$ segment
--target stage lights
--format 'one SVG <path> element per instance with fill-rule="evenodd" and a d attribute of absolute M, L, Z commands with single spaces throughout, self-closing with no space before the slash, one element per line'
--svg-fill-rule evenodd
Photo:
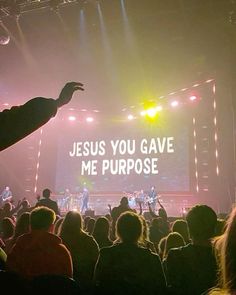
<path fill-rule="evenodd" d="M 193 101 L 197 99 L 198 98 L 194 95 L 193 95 L 188 98 L 192 101 Z"/>
<path fill-rule="evenodd" d="M 68 120 L 71 121 L 76 121 L 76 117 L 71 115 L 71 116 L 68 117 Z"/>
<path fill-rule="evenodd" d="M 174 107 L 173 108 L 178 106 L 179 104 L 180 103 L 176 100 L 175 100 L 173 101 L 172 101 L 170 105 L 172 106 L 170 107 Z"/>
<path fill-rule="evenodd" d="M 149 108 L 145 110 L 143 110 L 140 112 L 140 116 L 144 117 L 145 116 L 149 117 L 150 118 L 154 118 L 157 114 L 159 112 L 163 110 L 163 108 L 160 104 L 159 106 Z"/>
<path fill-rule="evenodd" d="M 144 110 L 140 112 L 141 117 L 142 116 L 145 116 L 146 114 L 146 110 L 145 112 Z"/>
<path fill-rule="evenodd" d="M 146 115 L 151 118 L 154 118 L 156 116 L 157 112 L 156 108 L 151 108 L 146 110 Z"/>
<path fill-rule="evenodd" d="M 94 118 L 92 117 L 87 117 L 86 120 L 86 122 L 90 123 L 94 121 Z"/>
<path fill-rule="evenodd" d="M 130 121 L 134 119 L 134 116 L 131 114 L 130 113 L 127 117 L 129 121 L 130 119 Z"/>

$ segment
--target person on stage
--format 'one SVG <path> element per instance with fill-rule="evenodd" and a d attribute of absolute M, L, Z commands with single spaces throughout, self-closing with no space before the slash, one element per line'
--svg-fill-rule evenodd
<path fill-rule="evenodd" d="M 145 195 L 144 190 L 140 190 L 140 191 L 136 193 L 136 205 L 139 206 L 141 205 L 142 206 L 144 205 L 145 199 Z"/>
<path fill-rule="evenodd" d="M 0 206 L 1 206 L 6 202 L 11 200 L 12 198 L 12 193 L 9 186 L 6 186 L 2 192 L 0 196 Z"/>
<path fill-rule="evenodd" d="M 88 209 L 89 193 L 87 188 L 85 188 L 83 189 L 82 198 L 82 202 L 81 211 L 80 211 L 82 215 L 87 209 L 88 211 Z"/>
<path fill-rule="evenodd" d="M 154 213 L 156 212 L 157 199 L 157 195 L 158 196 L 156 191 L 155 186 L 152 186 L 150 192 L 148 194 L 148 203 L 149 203 L 151 208 Z"/>

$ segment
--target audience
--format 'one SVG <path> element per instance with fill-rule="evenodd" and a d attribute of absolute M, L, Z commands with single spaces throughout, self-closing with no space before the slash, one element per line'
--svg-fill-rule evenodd
<path fill-rule="evenodd" d="M 87 234 L 83 229 L 82 218 L 79 212 L 69 211 L 65 216 L 63 222 L 62 222 L 59 236 L 60 236 L 63 242 L 70 251 L 73 263 L 74 274 L 73 278 L 78 281 L 80 285 L 82 290 L 87 293 L 91 291 L 91 287 L 93 276 L 94 269 L 97 259 L 98 259 L 99 249 L 98 245 L 93 237 Z"/>
<path fill-rule="evenodd" d="M 54 211 L 46 207 L 37 207 L 30 213 L 30 225 L 31 229 L 29 233 L 24 234 L 18 238 L 7 258 L 7 270 L 14 272 L 26 278 L 31 278 L 36 276 L 49 274 L 54 275 L 59 275 L 73 277 L 73 273 L 72 262 L 70 254 L 66 247 L 62 244 L 61 239 L 52 233 L 53 229 L 53 225 L 56 217 Z"/>
<path fill-rule="evenodd" d="M 180 234 L 176 232 L 173 232 L 167 235 L 165 242 L 165 247 L 163 255 L 163 259 L 165 259 L 168 255 L 169 251 L 172 249 L 181 247 L 185 246 L 185 242 L 183 238 Z"/>
<path fill-rule="evenodd" d="M 93 236 L 98 244 L 100 249 L 104 247 L 108 247 L 112 245 L 113 243 L 110 238 L 110 227 L 108 219 L 105 217 L 99 217 L 96 221 L 93 232 Z"/>
<path fill-rule="evenodd" d="M 205 205 L 195 205 L 188 213 L 186 218 L 192 243 L 180 248 L 170 250 L 166 259 L 167 274 L 168 284 L 173 294 L 179 295 L 180 294 L 187 295 L 185 294 L 197 295 L 201 294 L 214 286 L 215 286 L 217 277 L 217 262 L 211 244 L 211 239 L 214 235 L 217 221 L 217 217 L 213 209 Z"/>
<path fill-rule="evenodd" d="M 150 222 L 143 217 L 141 209 L 138 215 L 128 205 L 126 196 L 122 198 L 119 206 L 111 209 L 110 221 L 104 216 L 92 218 L 88 216 L 84 217 L 85 228 L 81 214 L 75 211 L 68 211 L 65 216 L 60 216 L 57 203 L 50 199 L 50 190 L 46 188 L 43 192 L 43 199 L 38 202 L 34 209 L 30 206 L 28 200 L 24 199 L 14 208 L 11 203 L 5 203 L 3 208 L 0 208 L 0 271 L 7 272 L 0 279 L 6 276 L 10 279 L 11 275 L 20 282 L 26 284 L 27 290 L 35 294 L 54 290 L 53 285 L 58 283 L 57 294 L 107 294 L 138 294 L 199 295 L 203 294 L 220 295 L 233 295 L 236 290 L 236 266 L 234 269 L 234 254 L 236 230 L 234 230 L 236 222 L 236 208 L 231 214 L 227 223 L 222 219 L 218 219 L 214 211 L 206 205 L 196 205 L 188 213 L 185 220 L 174 220 L 169 234 L 169 221 L 163 205 L 159 210 L 157 215 L 153 213 L 153 218 Z M 113 234 L 110 238 L 113 227 Z"/>
<path fill-rule="evenodd" d="M 139 240 L 139 244 L 145 248 L 149 249 L 150 250 L 155 253 L 157 252 L 155 246 L 149 239 L 149 232 L 147 223 L 145 219 L 141 214 L 140 216 L 142 223 L 143 227 L 143 231 L 141 236 Z"/>
<path fill-rule="evenodd" d="M 132 211 L 133 213 L 133 209 L 131 209 L 129 205 L 128 198 L 126 197 L 122 197 L 120 201 L 120 205 L 116 207 L 115 207 L 111 210 L 110 208 L 110 211 L 112 219 L 112 238 L 115 239 L 115 228 L 116 222 L 120 215 L 125 212 L 128 211 Z"/>
<path fill-rule="evenodd" d="M 36 207 L 40 206 L 44 206 L 49 208 L 53 210 L 54 211 L 56 215 L 60 215 L 58 206 L 57 202 L 52 200 L 50 197 L 51 193 L 50 189 L 47 188 L 43 190 L 43 199 L 39 199 L 35 206 Z"/>
<path fill-rule="evenodd" d="M 13 237 L 15 228 L 15 224 L 11 218 L 6 217 L 2 220 L 1 225 L 1 231 L 0 235 L 1 239 L 5 245 L 4 251 L 6 249 L 8 244 L 12 237 Z"/>
<path fill-rule="evenodd" d="M 225 232 L 217 241 L 217 253 L 219 256 L 219 272 L 218 285 L 219 289 L 210 293 L 213 294 L 232 295 L 236 293 L 236 208 L 234 208 L 229 217 L 226 226 Z"/>
<path fill-rule="evenodd" d="M 147 294 L 165 294 L 166 290 L 166 283 L 159 256 L 146 249 L 139 246 L 138 242 L 143 232 L 142 222 L 139 216 L 132 212 L 126 212 L 121 214 L 117 221 L 116 232 L 120 243 L 117 243 L 113 246 L 101 249 L 98 261 L 95 270 L 95 283 L 98 294 Z"/>
<path fill-rule="evenodd" d="M 22 235 L 29 232 L 30 230 L 30 214 L 29 212 L 25 212 L 24 214 L 23 212 L 17 220 L 13 237 L 8 240 L 8 244 L 7 242 L 5 248 L 6 253 L 9 253 L 12 248 L 16 242 L 17 239 Z"/>
<path fill-rule="evenodd" d="M 177 219 L 172 225 L 172 232 L 176 232 L 180 234 L 184 239 L 185 243 L 187 244 L 191 242 L 189 235 L 189 233 L 188 226 L 186 221 L 181 219 Z"/>
<path fill-rule="evenodd" d="M 88 221 L 86 231 L 89 235 L 92 235 L 94 229 L 95 223 L 96 222 L 94 218 L 90 218 Z"/>

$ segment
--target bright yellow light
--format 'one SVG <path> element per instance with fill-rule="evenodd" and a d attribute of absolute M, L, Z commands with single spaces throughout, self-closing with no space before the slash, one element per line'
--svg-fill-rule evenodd
<path fill-rule="evenodd" d="M 157 113 L 158 111 L 162 111 L 163 107 L 162 109 L 162 106 L 157 106 L 156 109 Z"/>
<path fill-rule="evenodd" d="M 146 111 L 141 111 L 140 114 L 141 116 L 145 116 L 146 115 Z"/>
<path fill-rule="evenodd" d="M 155 117 L 157 112 L 156 108 L 151 108 L 147 110 L 146 109 L 146 113 L 150 118 L 154 118 Z"/>

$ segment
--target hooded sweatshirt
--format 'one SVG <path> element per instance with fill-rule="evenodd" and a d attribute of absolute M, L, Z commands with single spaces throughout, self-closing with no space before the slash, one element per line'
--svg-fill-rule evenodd
<path fill-rule="evenodd" d="M 30 278 L 41 275 L 61 275 L 71 277 L 73 276 L 72 260 L 69 252 L 65 246 L 62 243 L 61 239 L 57 236 L 48 232 L 40 230 L 34 230 L 31 232 L 23 235 L 18 238 L 15 245 L 12 249 L 7 258 L 7 270 L 15 272 L 26 278 Z"/>

